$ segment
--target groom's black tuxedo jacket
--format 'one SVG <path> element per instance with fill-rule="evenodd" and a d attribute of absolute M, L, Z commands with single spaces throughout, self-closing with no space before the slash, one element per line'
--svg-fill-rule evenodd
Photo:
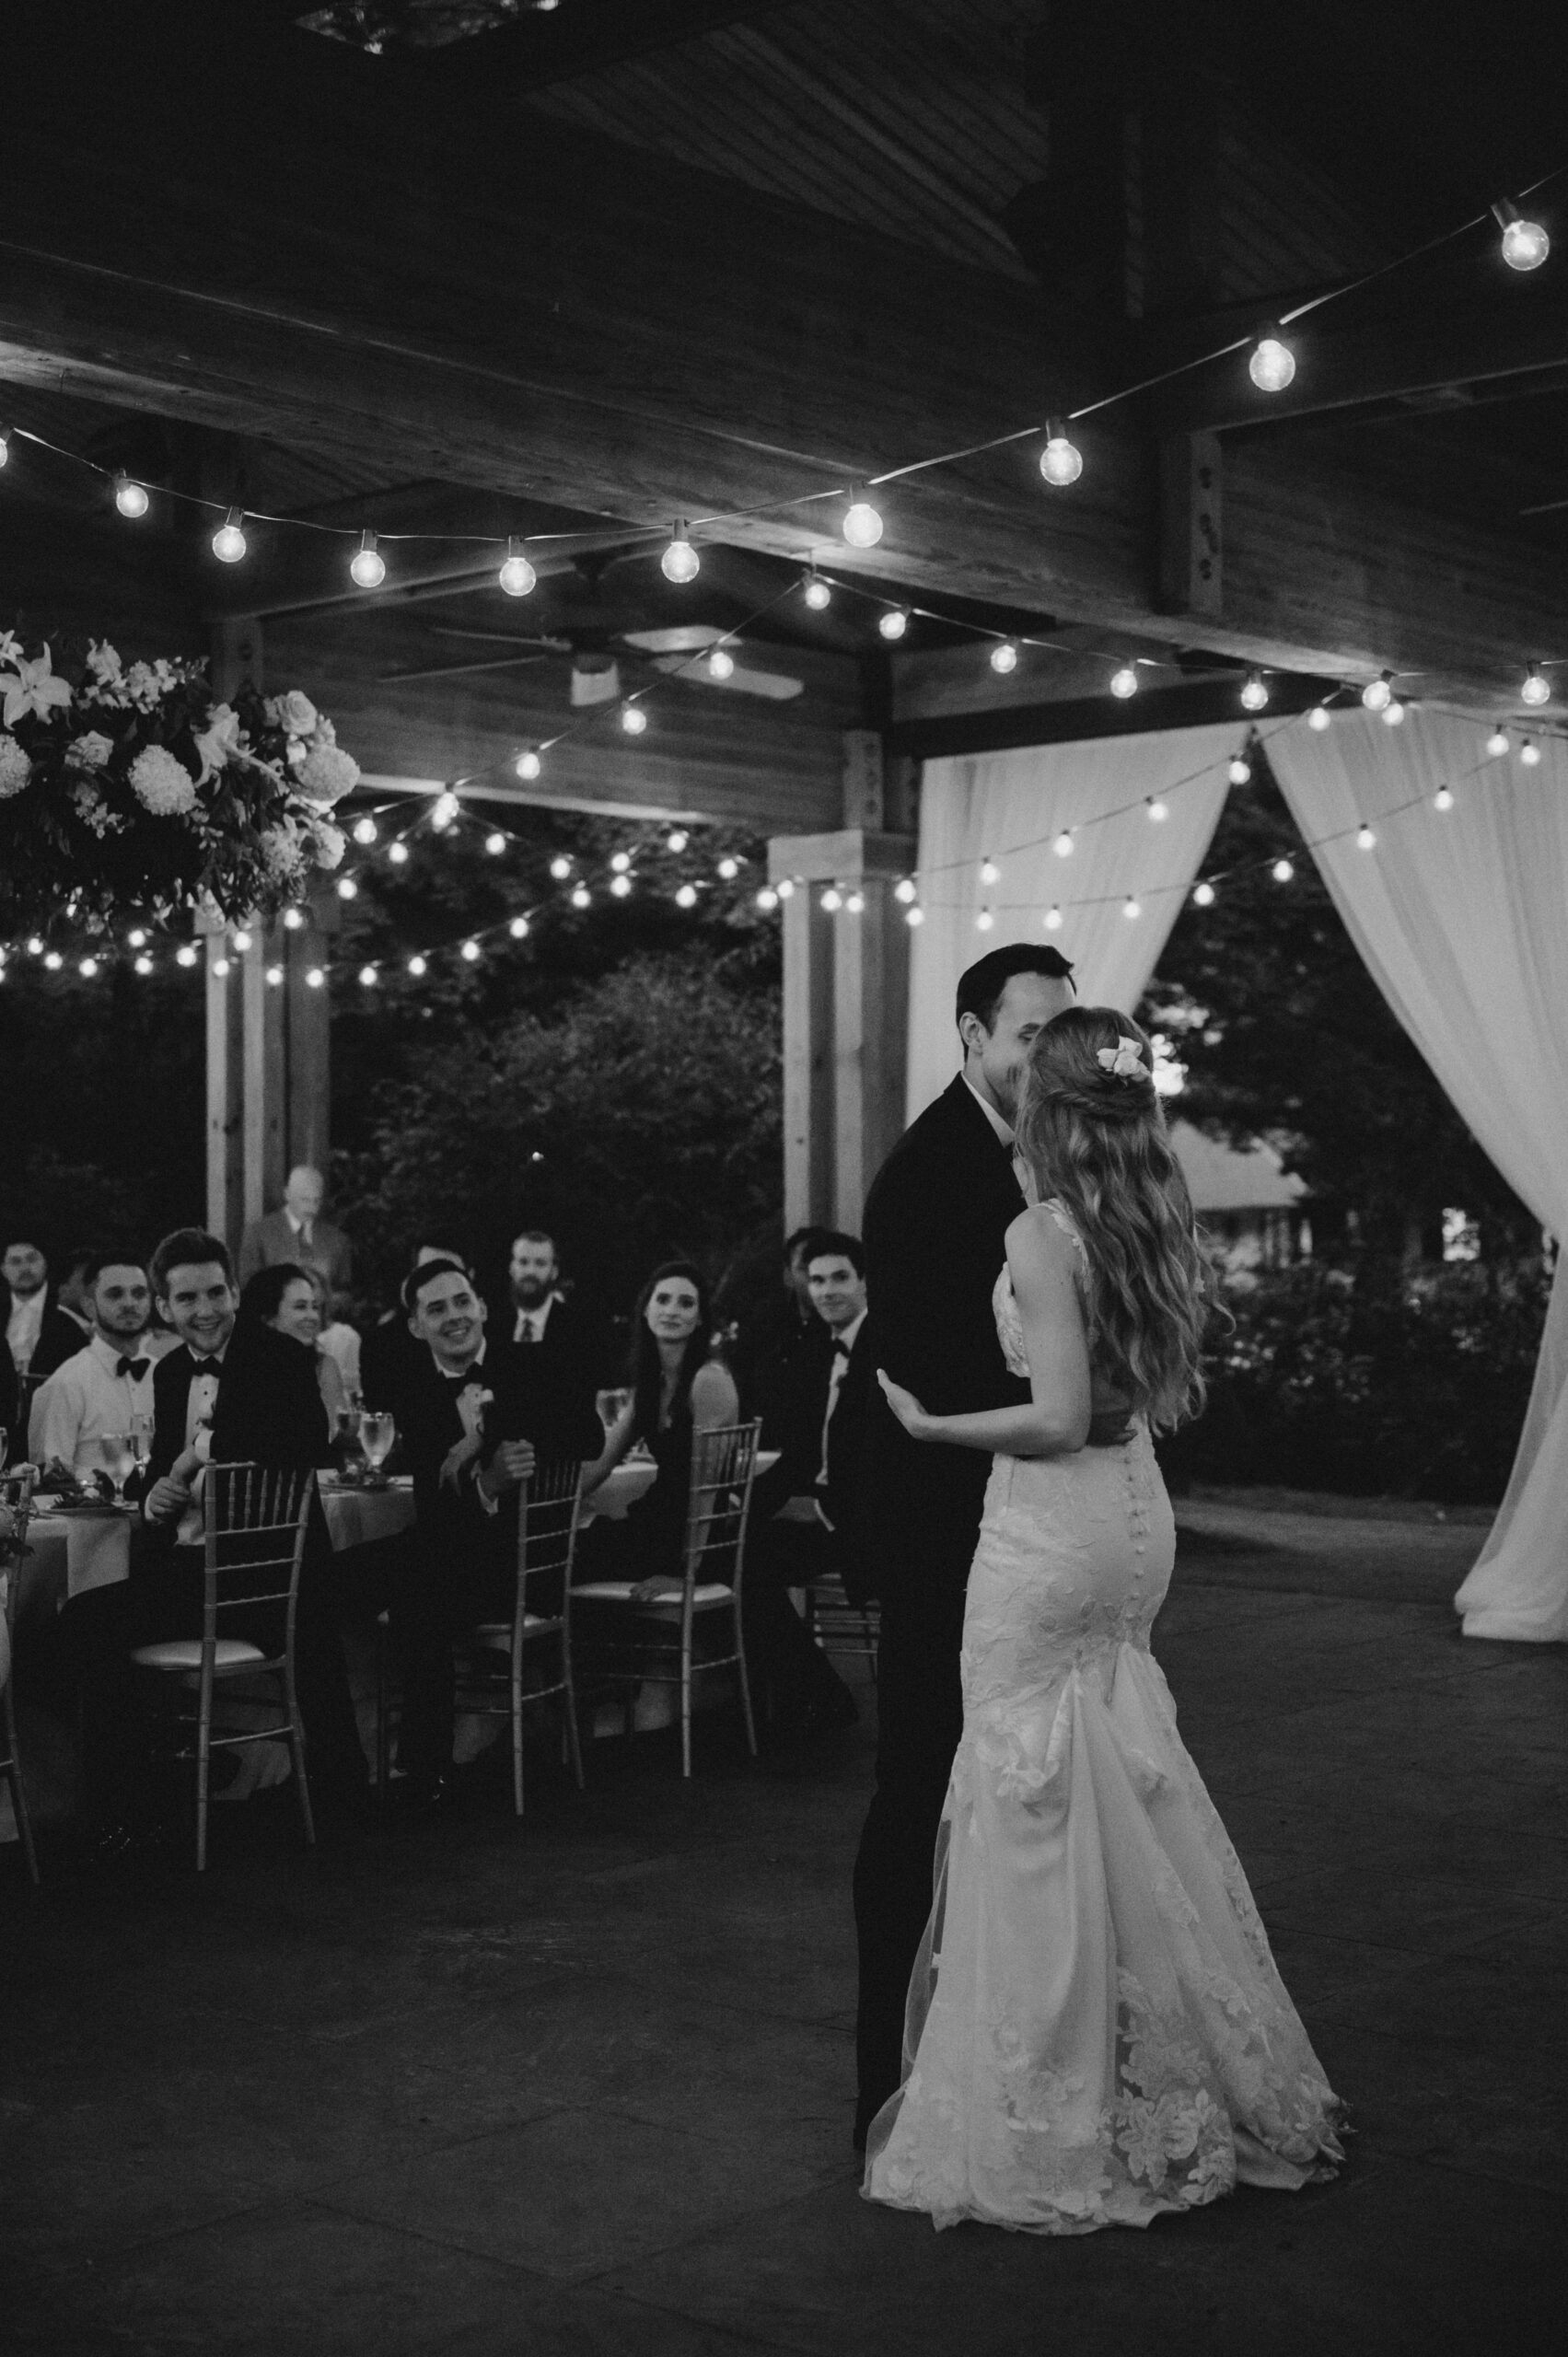
<path fill-rule="evenodd" d="M 1005 1258 L 1005 1232 L 1024 1204 L 1009 1153 L 960 1076 L 906 1131 L 873 1182 L 863 1221 L 868 1294 L 877 1364 L 935 1413 L 977 1411 L 1028 1402 L 1030 1386 L 1008 1372 L 995 1329 L 991 1295 Z M 897 1421 L 877 1387 L 869 1402 L 862 1475 L 862 1531 L 885 1607 L 900 1596 L 962 1589 L 973 1554 L 991 1457 L 980 1451 L 912 1440 Z"/>

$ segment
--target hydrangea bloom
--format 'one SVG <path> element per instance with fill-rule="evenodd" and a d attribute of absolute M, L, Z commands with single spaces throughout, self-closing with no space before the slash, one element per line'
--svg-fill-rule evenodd
<path fill-rule="evenodd" d="M 141 802 L 154 815 L 180 815 L 192 809 L 196 799 L 195 783 L 184 766 L 164 748 L 153 746 L 140 753 L 131 766 L 129 782 Z"/>
<path fill-rule="evenodd" d="M 27 784 L 31 772 L 30 760 L 14 737 L 7 733 L 0 733 L 0 798 L 8 798 L 19 793 Z"/>
<path fill-rule="evenodd" d="M 360 772 L 356 761 L 334 746 L 319 743 L 313 745 L 296 772 L 297 790 L 313 800 L 331 806 L 358 784 Z"/>

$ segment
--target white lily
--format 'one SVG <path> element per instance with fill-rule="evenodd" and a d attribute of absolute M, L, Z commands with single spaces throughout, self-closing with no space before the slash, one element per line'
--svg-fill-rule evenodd
<path fill-rule="evenodd" d="M 213 707 L 207 729 L 195 734 L 194 743 L 203 763 L 197 783 L 202 784 L 244 752 L 240 738 L 241 725 L 238 714 L 226 702 Z"/>
<path fill-rule="evenodd" d="M 73 695 L 69 682 L 52 674 L 51 653 L 47 644 L 40 656 L 34 659 L 19 658 L 15 673 L 0 674 L 0 690 L 5 691 L 4 726 L 8 729 L 29 712 L 46 719 L 52 708 L 68 706 Z"/>

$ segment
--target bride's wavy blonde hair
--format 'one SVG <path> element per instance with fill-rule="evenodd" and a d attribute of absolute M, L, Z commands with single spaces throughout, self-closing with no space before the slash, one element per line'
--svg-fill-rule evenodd
<path fill-rule="evenodd" d="M 1041 1200 L 1057 1199 L 1079 1233 L 1087 1253 L 1090 1338 L 1097 1366 L 1157 1429 L 1168 1429 L 1201 1411 L 1205 1388 L 1199 1358 L 1214 1282 L 1200 1242 L 1187 1185 L 1170 1144 L 1160 1100 L 1153 1084 L 1151 1046 L 1136 1022 L 1113 1009 L 1074 1005 L 1045 1027 L 1034 1039 L 1020 1097 L 1016 1140 L 1033 1169 Z M 1116 1074 L 1108 1067 L 1125 1039 L 1137 1043 L 1139 1070 Z"/>

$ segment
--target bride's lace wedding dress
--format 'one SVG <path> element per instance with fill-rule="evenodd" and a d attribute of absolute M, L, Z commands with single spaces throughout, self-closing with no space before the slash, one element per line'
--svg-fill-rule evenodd
<path fill-rule="evenodd" d="M 969 1586 L 961 1662 L 966 1714 L 937 1843 L 934 1910 L 911 1982 L 903 2085 L 872 2123 L 864 2190 L 874 2200 L 929 2213 L 939 2229 L 968 2218 L 1037 2233 L 1081 2233 L 1206 2203 L 1238 2182 L 1291 2189 L 1332 2172 L 1339 2107 L 1283 1984 L 1237 1855 L 1178 1733 L 1172 1699 L 1148 1643 L 1174 1564 L 1174 1523 L 1145 1427 L 1122 1445 L 1053 1459 L 995 1458 Z M 1008 1366 L 1028 1375 L 1022 1330 L 1005 1269 L 993 1300 Z M 1084 1251 L 1063 1212 L 1051 1213 Z"/>

